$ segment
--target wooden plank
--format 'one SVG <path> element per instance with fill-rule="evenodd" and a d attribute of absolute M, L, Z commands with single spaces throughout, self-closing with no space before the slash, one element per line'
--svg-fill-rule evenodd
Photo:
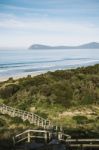
<path fill-rule="evenodd" d="M 68 139 L 65 141 L 70 142 L 94 142 L 99 141 L 99 139 Z"/>
<path fill-rule="evenodd" d="M 90 147 L 99 147 L 99 144 L 70 144 L 69 143 L 70 147 L 84 147 L 82 148 L 87 147 L 85 148 Z"/>
<path fill-rule="evenodd" d="M 15 139 L 15 144 L 18 143 L 19 143 L 27 139 L 27 136 L 17 141 Z"/>

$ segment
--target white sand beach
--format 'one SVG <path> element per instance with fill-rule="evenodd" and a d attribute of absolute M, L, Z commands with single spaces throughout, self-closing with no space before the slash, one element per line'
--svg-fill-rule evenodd
<path fill-rule="evenodd" d="M 29 76 L 30 75 L 32 77 L 39 75 L 43 73 L 46 73 L 44 72 L 33 72 L 35 73 L 27 74 L 22 74 L 9 77 L 0 77 L 0 82 L 2 82 L 6 81 L 10 78 L 13 78 L 15 80 L 25 77 Z"/>

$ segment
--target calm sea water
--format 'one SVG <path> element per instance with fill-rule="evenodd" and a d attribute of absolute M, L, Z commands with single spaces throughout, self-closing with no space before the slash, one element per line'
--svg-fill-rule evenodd
<path fill-rule="evenodd" d="M 99 63 L 99 49 L 79 49 L 53 50 L 28 50 L 24 49 L 12 50 L 2 50 L 1 48 L 0 53 L 0 77 L 9 77 L 22 75 L 26 75 L 38 72 L 53 71 L 53 70 L 62 69 L 72 68 L 82 66 L 86 66 L 95 64 Z"/>

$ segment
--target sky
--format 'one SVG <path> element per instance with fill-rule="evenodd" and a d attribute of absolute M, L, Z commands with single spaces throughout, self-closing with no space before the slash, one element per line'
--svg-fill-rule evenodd
<path fill-rule="evenodd" d="M 0 0 L 0 47 L 28 47 L 32 44 L 37 44 L 37 43 L 41 44 L 54 45 L 77 45 L 90 42 L 99 42 L 99 0 Z"/>

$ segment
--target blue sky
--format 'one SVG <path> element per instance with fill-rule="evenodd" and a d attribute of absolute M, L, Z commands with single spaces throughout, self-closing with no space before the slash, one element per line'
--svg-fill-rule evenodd
<path fill-rule="evenodd" d="M 47 44 L 54 45 L 77 45 L 83 43 L 90 42 L 94 41 L 99 42 L 99 0 L 0 0 L 0 47 L 27 47 L 32 44 L 35 43 Z"/>

